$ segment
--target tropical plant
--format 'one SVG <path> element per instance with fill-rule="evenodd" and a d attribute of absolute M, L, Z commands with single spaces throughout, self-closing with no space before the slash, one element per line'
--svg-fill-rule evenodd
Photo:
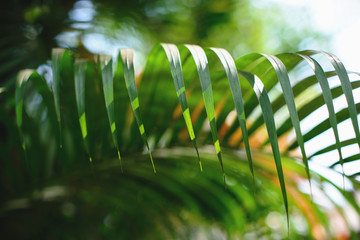
<path fill-rule="evenodd" d="M 359 229 L 352 224 L 349 211 L 355 213 L 355 221 L 360 213 L 359 204 L 356 199 L 359 189 L 358 171 L 348 176 L 337 167 L 358 160 L 359 153 L 343 158 L 341 148 L 360 143 L 360 136 L 357 115 L 359 104 L 355 104 L 353 90 L 359 87 L 359 80 L 350 81 L 349 76 L 358 76 L 347 71 L 337 57 L 329 53 L 310 51 L 275 55 L 248 54 L 235 61 L 226 50 L 217 48 L 204 49 L 194 45 L 176 46 L 172 44 L 160 44 L 152 49 L 143 73 L 137 74 L 134 68 L 134 51 L 127 49 L 120 50 L 117 58 L 101 55 L 91 59 L 77 59 L 69 50 L 53 49 L 51 66 L 42 66 L 41 71 L 24 70 L 19 73 L 15 92 L 16 121 L 20 138 L 13 136 L 8 145 L 3 147 L 1 200 L 4 205 L 1 215 L 2 233 L 8 237 L 15 235 L 19 238 L 112 238 L 137 239 L 182 238 L 186 239 L 209 238 L 279 239 L 287 236 L 291 239 L 315 238 L 322 239 L 345 237 L 355 239 L 359 236 Z M 332 151 L 340 157 L 328 170 L 343 177 L 343 183 L 339 184 L 309 167 L 309 159 Z M 334 144 L 320 149 L 311 155 L 306 153 L 305 144 L 326 131 L 332 131 L 335 138 Z M 300 122 L 323 106 L 327 108 L 330 117 L 304 132 Z M 351 119 L 355 138 L 345 141 L 339 141 L 338 123 Z M 335 112 L 333 101 L 344 94 L 349 107 Z M 316 59 L 319 54 L 334 67 L 326 72 Z M 344 231 L 330 227 L 334 220 L 346 222 Z M 10 116 L 2 120 L 11 130 L 16 128 Z M 343 197 L 341 203 L 332 197 L 335 192 Z M 11 92 L 5 91 L 0 94 L 4 99 Z M 328 85 L 338 78 L 341 84 Z M 11 103 L 1 108 L 4 113 Z M 323 204 L 326 198 L 331 208 Z"/>

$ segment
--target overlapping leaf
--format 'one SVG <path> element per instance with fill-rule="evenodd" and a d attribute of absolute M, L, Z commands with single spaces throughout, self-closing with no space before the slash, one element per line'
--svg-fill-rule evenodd
<path fill-rule="evenodd" d="M 165 52 L 169 62 L 172 76 L 173 78 L 176 91 L 182 111 L 183 115 L 190 138 L 193 143 L 197 153 L 198 158 L 201 171 L 203 171 L 201 162 L 196 143 L 196 138 L 194 133 L 193 126 L 191 120 L 190 111 L 187 102 L 186 95 L 186 91 L 183 78 L 181 64 L 180 54 L 178 48 L 173 44 L 161 44 Z"/>
<path fill-rule="evenodd" d="M 191 53 L 196 65 L 201 85 L 204 104 L 205 104 L 205 108 L 210 126 L 212 136 L 217 156 L 218 156 L 219 162 L 222 170 L 225 187 L 226 187 L 226 180 L 221 153 L 220 144 L 218 139 L 217 130 L 215 119 L 214 106 L 213 96 L 207 59 L 206 55 L 204 51 L 201 47 L 194 45 L 185 45 L 186 49 L 187 47 Z"/>
<path fill-rule="evenodd" d="M 271 108 L 271 104 L 267 93 L 265 89 L 263 84 L 259 78 L 252 74 L 247 72 L 240 72 L 243 77 L 245 77 L 253 88 L 258 99 L 262 110 L 264 119 L 268 133 L 273 152 L 273 154 L 276 166 L 282 194 L 286 212 L 287 218 L 287 223 L 289 224 L 288 202 L 282 165 L 276 132 L 276 128 L 273 113 Z"/>
<path fill-rule="evenodd" d="M 307 50 L 309 51 L 304 51 L 300 53 L 307 55 L 311 55 L 319 53 L 321 53 L 327 57 L 333 66 L 338 75 L 341 82 L 341 85 L 348 104 L 348 107 L 350 116 L 359 146 L 360 146 L 360 139 L 359 124 L 357 118 L 357 112 L 355 106 L 354 99 L 350 82 L 347 71 L 346 70 L 343 64 L 339 59 L 338 57 L 333 54 L 325 52 L 313 51 Z"/>
<path fill-rule="evenodd" d="M 320 84 L 325 102 L 329 112 L 329 120 L 335 136 L 336 144 L 341 164 L 342 166 L 343 164 L 343 158 L 342 156 L 340 143 L 338 130 L 337 127 L 337 122 L 335 114 L 334 106 L 333 106 L 331 93 L 329 85 L 325 74 L 323 70 L 319 64 L 313 59 L 310 57 L 300 54 L 298 55 L 303 58 L 312 68 Z"/>
<path fill-rule="evenodd" d="M 246 126 L 246 121 L 245 117 L 244 106 L 242 96 L 238 75 L 234 60 L 228 52 L 224 49 L 215 48 L 211 48 L 212 52 L 213 50 L 219 58 L 225 70 L 230 86 L 233 97 L 233 99 L 237 113 L 239 123 L 242 131 L 247 157 L 248 157 L 249 165 L 253 180 L 254 182 L 254 174 L 251 154 L 247 131 Z"/>

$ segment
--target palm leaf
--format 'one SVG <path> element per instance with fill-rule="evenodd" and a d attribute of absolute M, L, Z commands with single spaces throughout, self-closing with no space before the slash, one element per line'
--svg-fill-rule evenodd
<path fill-rule="evenodd" d="M 201 47 L 194 45 L 184 45 L 191 53 L 196 65 L 201 85 L 204 104 L 205 104 L 205 108 L 210 126 L 212 136 L 214 145 L 219 161 L 222 170 L 225 187 L 226 189 L 226 182 L 224 169 L 222 159 L 220 146 L 218 138 L 216 124 L 215 120 L 214 105 L 213 96 L 207 59 L 206 55 L 204 51 Z"/>
<path fill-rule="evenodd" d="M 292 90 L 289 77 L 284 64 L 277 57 L 264 54 L 261 55 L 268 59 L 274 68 L 278 79 L 282 88 L 284 96 L 287 106 L 289 110 L 291 121 L 296 133 L 297 141 L 299 145 L 302 154 L 303 160 L 308 178 L 311 185 L 310 179 L 310 175 L 308 163 L 308 160 L 306 156 L 303 137 L 301 132 L 299 118 L 297 113 Z"/>
<path fill-rule="evenodd" d="M 261 106 L 263 113 L 264 120 L 266 125 L 270 141 L 272 148 L 280 185 L 287 217 L 287 221 L 289 225 L 289 217 L 288 202 L 283 172 L 280 154 L 277 138 L 276 132 L 276 128 L 269 98 L 263 84 L 259 78 L 252 74 L 247 72 L 240 72 L 242 76 L 246 78 L 250 84 L 252 86 Z"/>
<path fill-rule="evenodd" d="M 180 54 L 178 48 L 173 44 L 161 44 L 165 52 L 169 62 L 172 76 L 173 78 L 176 91 L 182 111 L 183 115 L 190 138 L 193 143 L 198 156 L 199 164 L 201 172 L 203 171 L 201 162 L 196 143 L 196 138 L 194 132 L 189 109 L 187 102 L 186 96 L 185 91 L 186 93 L 182 72 Z"/>
<path fill-rule="evenodd" d="M 242 96 L 238 75 L 234 60 L 228 52 L 224 49 L 214 48 L 210 48 L 219 58 L 225 70 L 229 82 L 233 97 L 233 99 L 237 113 L 238 119 L 242 132 L 244 142 L 247 156 L 248 157 L 249 165 L 253 180 L 254 182 L 254 174 L 251 154 L 247 131 L 246 128 L 246 121 L 245 117 L 244 106 Z"/>
<path fill-rule="evenodd" d="M 341 85 L 348 104 L 349 113 L 350 115 L 350 119 L 351 119 L 358 143 L 358 144 L 360 148 L 360 137 L 359 126 L 357 118 L 357 112 L 355 106 L 352 90 L 348 74 L 343 64 L 338 58 L 338 57 L 333 54 L 325 52 L 321 52 L 323 54 L 328 58 L 335 69 L 338 75 L 341 82 Z M 303 54 L 310 55 L 321 53 L 317 51 L 304 51 Z"/>
<path fill-rule="evenodd" d="M 123 65 L 125 79 L 126 85 L 134 114 L 136 119 L 141 136 L 143 139 L 145 143 L 148 150 L 151 161 L 153 168 L 154 173 L 156 173 L 156 171 L 151 152 L 147 139 L 144 126 L 142 120 L 140 113 L 139 106 L 139 100 L 137 95 L 137 91 L 135 79 L 134 64 L 134 54 L 133 50 L 130 50 L 126 49 L 124 50 L 120 50 L 120 55 Z"/>
<path fill-rule="evenodd" d="M 285 66 L 281 60 L 277 57 L 265 54 L 252 54 L 254 55 L 254 60 L 256 60 L 256 55 L 259 59 L 264 56 L 270 63 L 276 74 L 278 80 L 283 91 L 282 92 L 287 106 L 290 114 L 292 125 L 294 127 L 297 139 L 302 155 L 303 161 L 308 178 L 310 184 L 310 174 L 309 170 L 308 161 L 305 151 L 304 142 L 301 131 L 299 118 L 297 113 L 295 104 L 294 97 L 290 83 L 290 80 Z M 278 109 L 274 109 L 275 112 Z"/>
<path fill-rule="evenodd" d="M 330 124 L 333 130 L 335 136 L 336 144 L 341 164 L 343 167 L 343 158 L 342 156 L 340 143 L 338 131 L 337 126 L 337 122 L 335 114 L 334 106 L 333 106 L 331 93 L 329 85 L 327 79 L 323 70 L 319 64 L 313 59 L 310 57 L 303 55 L 299 54 L 299 56 L 306 60 L 311 67 L 312 67 L 319 82 L 321 87 L 324 99 L 325 102 L 329 112 L 329 116 Z"/>
<path fill-rule="evenodd" d="M 112 138 L 115 146 L 117 150 L 118 157 L 120 162 L 121 169 L 122 169 L 122 165 L 120 152 L 118 142 L 118 131 L 116 127 L 115 120 L 114 97 L 113 71 L 112 64 L 113 66 L 112 57 L 110 56 L 101 55 L 100 58 L 100 66 L 102 78 L 103 88 L 105 101 L 110 128 L 112 134 Z"/>
<path fill-rule="evenodd" d="M 75 85 L 76 99 L 78 113 L 79 121 L 80 126 L 86 150 L 88 152 L 89 156 L 89 161 L 92 162 L 92 158 L 90 154 L 89 148 L 88 135 L 88 129 L 87 124 L 85 107 L 86 101 L 85 101 L 86 77 L 86 73 L 88 62 L 85 60 L 78 60 L 80 61 L 76 61 L 74 69 L 75 73 L 74 74 Z"/>

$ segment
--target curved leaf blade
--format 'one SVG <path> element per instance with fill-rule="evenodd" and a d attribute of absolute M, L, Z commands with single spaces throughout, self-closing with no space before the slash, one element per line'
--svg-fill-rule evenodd
<path fill-rule="evenodd" d="M 263 115 L 269 137 L 277 170 L 278 176 L 279 181 L 282 193 L 287 218 L 288 230 L 289 228 L 289 216 L 287 195 L 286 190 L 284 177 L 281 160 L 277 137 L 276 132 L 276 128 L 273 114 L 271 106 L 270 100 L 262 82 L 257 76 L 247 72 L 240 71 L 240 74 L 247 79 L 251 86 L 252 86 L 257 97 L 263 112 Z"/>
<path fill-rule="evenodd" d="M 340 160 L 342 166 L 343 168 L 343 159 L 341 151 L 341 147 L 338 130 L 337 125 L 337 121 L 335 112 L 332 100 L 332 97 L 330 87 L 326 77 L 325 73 L 319 63 L 312 58 L 308 56 L 300 54 L 297 54 L 301 57 L 310 65 L 314 72 L 319 82 L 320 86 L 321 87 L 324 100 L 329 112 L 329 120 L 335 136 L 336 144 Z M 344 169 L 343 171 L 343 176 L 344 174 Z"/>
<path fill-rule="evenodd" d="M 200 168 L 201 172 L 203 171 L 201 162 L 198 150 L 196 143 L 196 139 L 191 120 L 191 118 L 186 96 L 185 88 L 182 71 L 180 55 L 178 48 L 173 44 L 167 44 L 163 43 L 161 45 L 165 52 L 171 68 L 171 72 L 179 101 L 190 138 L 194 145 L 198 158 Z"/>
<path fill-rule="evenodd" d="M 134 53 L 132 49 L 121 49 L 120 51 L 120 55 L 123 65 L 123 66 L 125 81 L 128 93 L 132 107 L 138 126 L 141 136 L 147 147 L 152 165 L 154 173 L 156 173 L 156 171 L 151 152 L 147 139 L 144 126 L 143 123 L 140 113 L 139 105 L 139 101 L 137 91 L 135 78 L 134 63 Z"/>
<path fill-rule="evenodd" d="M 265 54 L 260 54 L 263 56 L 268 59 L 268 60 L 272 65 L 276 73 L 278 79 L 280 83 L 283 93 L 290 115 L 291 120 L 294 128 L 299 146 L 302 154 L 303 160 L 308 178 L 310 186 L 311 186 L 310 176 L 310 172 L 309 168 L 308 161 L 305 150 L 303 136 L 301 132 L 300 123 L 295 104 L 292 88 L 290 84 L 290 80 L 285 66 L 280 59 L 277 58 L 277 57 Z"/>
<path fill-rule="evenodd" d="M 244 106 L 239 79 L 235 63 L 233 59 L 229 53 L 225 49 L 217 48 L 210 48 L 219 58 L 223 66 L 227 76 L 232 94 L 234 103 L 242 133 L 246 152 L 249 164 L 249 166 L 252 176 L 253 182 L 254 184 L 254 175 L 253 166 L 250 147 L 246 125 Z"/>
<path fill-rule="evenodd" d="M 348 73 L 346 69 L 343 64 L 338 57 L 333 54 L 325 52 L 319 51 L 311 51 L 310 50 L 306 51 L 300 52 L 301 54 L 310 55 L 321 53 L 327 57 L 333 66 L 339 77 L 343 91 L 347 101 L 348 105 L 349 112 L 352 123 L 358 143 L 358 144 L 360 148 L 360 137 L 359 124 L 357 118 L 357 111 L 356 109 L 353 95 L 350 81 L 348 75 Z"/>
<path fill-rule="evenodd" d="M 101 72 L 105 102 L 106 106 L 109 123 L 113 141 L 115 146 L 117 150 L 118 157 L 120 162 L 121 169 L 123 172 L 121 157 L 118 143 L 117 138 L 118 132 L 116 128 L 115 120 L 114 99 L 114 90 L 113 85 L 114 87 L 113 78 L 112 58 L 111 56 L 101 55 L 100 58 Z"/>
<path fill-rule="evenodd" d="M 196 45 L 184 45 L 190 52 L 195 62 L 197 69 L 201 85 L 203 98 L 205 106 L 206 113 L 209 121 L 211 132 L 216 152 L 221 168 L 223 176 L 225 187 L 226 189 L 226 181 L 224 169 L 222 159 L 220 146 L 218 138 L 216 124 L 215 120 L 214 105 L 213 95 L 212 90 L 210 76 L 207 59 L 206 55 L 203 49 Z"/>
<path fill-rule="evenodd" d="M 88 137 L 88 130 L 86 120 L 86 114 L 85 107 L 86 103 L 85 98 L 85 92 L 86 88 L 85 87 L 86 69 L 88 62 L 85 60 L 79 60 L 75 62 L 74 69 L 75 92 L 76 98 L 76 102 L 79 120 L 82 136 L 86 150 L 89 155 L 89 161 L 92 162 L 92 158 L 90 154 L 89 148 Z"/>

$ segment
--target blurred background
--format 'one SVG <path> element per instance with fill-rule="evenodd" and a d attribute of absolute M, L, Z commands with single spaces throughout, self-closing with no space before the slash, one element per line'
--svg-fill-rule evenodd
<path fill-rule="evenodd" d="M 135 52 L 135 66 L 138 73 L 144 68 L 148 54 L 154 45 L 162 42 L 180 44 L 197 44 L 203 47 L 218 47 L 227 49 L 235 59 L 252 52 L 274 54 L 311 49 L 332 52 L 343 61 L 348 70 L 360 71 L 360 48 L 358 43 L 360 20 L 360 2 L 355 0 L 342 1 L 332 0 L 306 1 L 284 0 L 244 0 L 240 1 L 230 0 L 130 0 L 126 1 L 106 0 L 91 1 L 83 0 L 14 0 L 0 2 L 0 93 L 7 91 L 0 96 L 1 110 L 0 143 L 4 145 L 3 150 L 8 146 L 10 141 L 18 143 L 13 131 L 14 126 L 8 124 L 6 113 L 10 112 L 14 117 L 14 100 L 11 94 L 15 87 L 16 76 L 21 69 L 32 68 L 44 75 L 52 73 L 47 60 L 51 59 L 51 49 L 57 47 L 70 49 L 76 57 L 94 59 L 93 54 L 107 54 L 115 56 L 119 48 L 133 48 Z M 121 180 L 131 185 L 112 196 L 117 186 L 110 179 L 116 178 L 116 172 L 112 172 L 111 167 L 106 166 L 107 175 L 97 181 L 110 184 L 105 190 L 101 191 L 99 185 L 89 185 L 84 181 L 79 181 L 77 177 L 91 178 L 91 173 L 78 173 L 65 179 L 73 187 L 69 190 L 58 186 L 34 193 L 41 201 L 47 202 L 46 206 L 38 204 L 28 211 L 10 215 L 1 215 L 0 220 L 11 220 L 8 226 L 15 231 L 21 229 L 16 225 L 17 219 L 28 219 L 40 211 L 46 211 L 45 216 L 52 216 L 53 225 L 59 220 L 65 226 L 75 223 L 73 216 L 79 213 L 83 219 L 90 219 L 76 226 L 80 229 L 86 229 L 85 239 L 114 238 L 118 235 L 127 240 L 133 236 L 157 239 L 149 236 L 151 229 L 144 224 L 152 221 L 153 212 L 149 212 L 142 202 L 152 200 L 150 196 L 159 188 L 166 193 L 168 198 L 175 199 L 186 191 L 179 187 L 175 188 L 170 183 L 162 189 L 156 181 L 146 186 L 142 193 L 133 192 L 151 178 L 139 170 L 133 170 Z M 250 232 L 246 239 L 256 239 L 256 229 L 268 239 L 280 239 L 287 225 L 281 215 L 274 211 L 262 218 L 259 216 L 267 214 L 269 210 L 282 205 L 275 202 L 266 203 L 261 200 L 254 200 L 244 192 L 241 199 L 246 208 L 245 215 L 255 216 L 252 223 L 241 230 Z M 166 215 L 167 219 L 172 219 L 172 227 L 181 225 L 177 220 L 188 224 L 188 229 L 176 230 L 183 238 L 206 239 L 210 236 L 216 236 L 212 239 L 226 238 L 220 225 L 211 225 L 198 229 L 194 223 L 204 223 L 204 219 L 200 220 L 189 211 L 181 211 L 174 206 Z M 298 227 L 293 238 L 304 239 L 309 228 L 295 211 L 292 224 Z M 31 237 L 52 236 L 55 232 L 59 237 L 54 239 L 82 237 L 80 230 L 67 235 L 58 229 L 51 229 L 43 235 L 34 231 Z M 147 212 L 146 219 L 140 229 L 145 233 L 136 235 L 137 229 L 131 229 L 131 224 L 125 220 L 136 221 L 141 218 L 143 212 Z M 329 156 L 327 162 L 314 160 L 313 169 L 319 172 L 324 170 L 321 166 L 329 166 L 335 161 Z M 6 188 L 11 184 L 3 183 L 2 202 L 14 196 L 21 196 Z M 229 223 L 237 221 L 220 211 L 208 215 L 212 218 L 224 219 Z M 111 231 L 121 223 L 132 230 L 127 233 Z M 348 125 L 341 127 L 342 140 L 355 137 L 351 133 L 347 134 Z M 107 213 L 115 207 L 122 209 L 132 209 L 122 215 Z M 274 192 L 274 188 L 272 193 L 258 194 L 264 198 L 281 199 Z M 340 221 L 339 237 L 348 235 L 344 229 L 346 223 Z M 6 207 L 15 209 L 30 205 L 25 201 Z M 270 235 L 263 229 L 258 228 L 261 223 L 267 225 L 276 235 Z M 198 210 L 203 217 L 211 207 L 205 204 Z M 359 231 L 356 225 L 360 222 L 358 217 L 350 218 L 349 223 L 355 225 L 354 231 Z M 329 178 L 335 177 L 335 182 L 342 182 L 341 175 L 326 173 Z M 45 217 L 39 216 L 39 228 L 47 226 Z M 208 183 L 201 183 L 189 192 L 195 193 Z M 179 176 L 190 174 L 185 165 L 184 170 L 178 171 Z M 163 169 L 179 169 L 176 164 L 168 166 L 166 162 Z M 127 194 L 128 198 L 119 205 L 115 201 Z M 109 194 L 105 206 L 101 205 L 103 194 Z M 352 165 L 345 169 L 350 175 L 353 168 L 358 169 L 358 165 Z M 243 179 L 245 191 L 250 189 L 251 183 Z M 327 141 L 329 136 L 313 140 L 317 143 Z M 222 199 L 214 202 L 228 204 L 232 199 Z M 315 144 L 307 144 L 310 154 L 319 150 L 310 148 Z M 179 180 L 166 176 L 162 179 L 174 181 L 179 185 Z M 25 234 L 31 231 L 31 224 L 23 235 L 20 239 L 28 239 Z M 191 205 L 185 198 L 175 203 Z M 55 203 L 49 201 L 60 196 L 63 200 Z M 319 214 L 319 222 L 325 221 L 326 216 Z M 18 157 L 19 153 L 10 153 L 4 156 Z M 317 222 L 311 216 L 307 216 L 308 222 Z M 343 197 L 335 196 L 334 201 L 343 201 Z M 210 171 L 209 178 L 211 183 L 215 174 Z M 98 223 L 89 220 L 101 218 L 102 222 Z M 139 205 L 139 209 L 128 203 L 135 202 Z M 93 213 L 89 213 L 87 207 L 96 209 Z M 95 230 L 90 230 L 93 223 L 98 226 Z M 233 228 L 245 225 L 237 222 Z M 330 186 L 328 192 L 337 192 Z M 167 232 L 163 229 L 155 229 L 161 233 Z M 189 176 L 190 181 L 199 176 Z M 156 210 L 163 210 L 159 203 Z M 317 231 L 322 232 L 326 230 L 320 227 Z M 79 208 L 78 203 L 87 203 Z M 136 160 L 145 156 L 135 156 Z M 180 213 L 181 219 L 174 217 Z M 177 160 L 176 154 L 170 157 Z M 355 102 L 360 101 L 357 94 Z M 345 104 L 340 102 L 339 109 Z M 355 149 L 349 149 L 352 155 Z M 265 176 L 261 183 L 266 183 Z M 59 211 L 54 213 L 52 207 Z M 57 184 L 59 179 L 52 181 Z M 165 203 L 166 197 L 160 203 Z M 259 207 L 254 211 L 254 205 Z M 78 196 L 79 189 L 83 189 Z"/>
<path fill-rule="evenodd" d="M 239 1 L 227 0 L 223 1 L 201 0 L 164 1 L 158 0 L 110 1 L 112 0 L 94 1 L 51 0 L 35 1 L 16 0 L 2 3 L 1 26 L 1 56 L 2 62 L 0 72 L 2 86 L 10 84 L 7 80 L 15 74 L 13 69 L 36 67 L 50 58 L 50 48 L 63 47 L 73 49 L 83 56 L 87 53 L 100 53 L 113 54 L 117 48 L 132 48 L 136 50 L 138 66 L 144 65 L 147 54 L 156 43 L 167 42 L 178 44 L 187 43 L 198 44 L 202 46 L 222 47 L 228 50 L 235 59 L 251 52 L 263 52 L 271 54 L 308 49 L 319 49 L 332 52 L 340 57 L 349 68 L 358 67 L 358 61 L 354 61 L 359 52 L 356 42 L 358 34 L 356 30 L 360 19 L 356 11 L 360 8 L 358 1 L 350 0 L 345 3 L 336 0 L 326 1 L 282 1 L 278 0 L 266 1 L 259 0 L 251 1 Z"/>
<path fill-rule="evenodd" d="M 16 0 L 2 3 L 1 26 L 1 86 L 12 84 L 7 80 L 14 76 L 12 69 L 36 67 L 50 58 L 50 49 L 56 47 L 71 48 L 83 57 L 88 53 L 114 54 L 118 48 L 135 48 L 137 67 L 143 66 L 148 53 L 154 45 L 160 42 L 168 42 L 178 44 L 188 43 L 214 47 L 222 47 L 228 50 L 235 59 L 251 52 L 263 52 L 271 54 L 309 49 L 317 49 L 331 52 L 339 56 L 350 70 L 359 70 L 359 62 L 356 57 L 360 52 L 356 39 L 360 36 L 357 29 L 360 21 L 357 11 L 360 7 L 360 3 L 355 0 L 350 0 L 345 3 L 335 0 L 328 1 L 322 0 L 314 2 L 308 1 L 292 1 L 270 0 L 241 1 L 227 0 L 223 1 L 201 0 L 164 1 L 156 0 L 113 1 L 109 0 L 97 1 L 47 0 L 29 1 Z"/>

